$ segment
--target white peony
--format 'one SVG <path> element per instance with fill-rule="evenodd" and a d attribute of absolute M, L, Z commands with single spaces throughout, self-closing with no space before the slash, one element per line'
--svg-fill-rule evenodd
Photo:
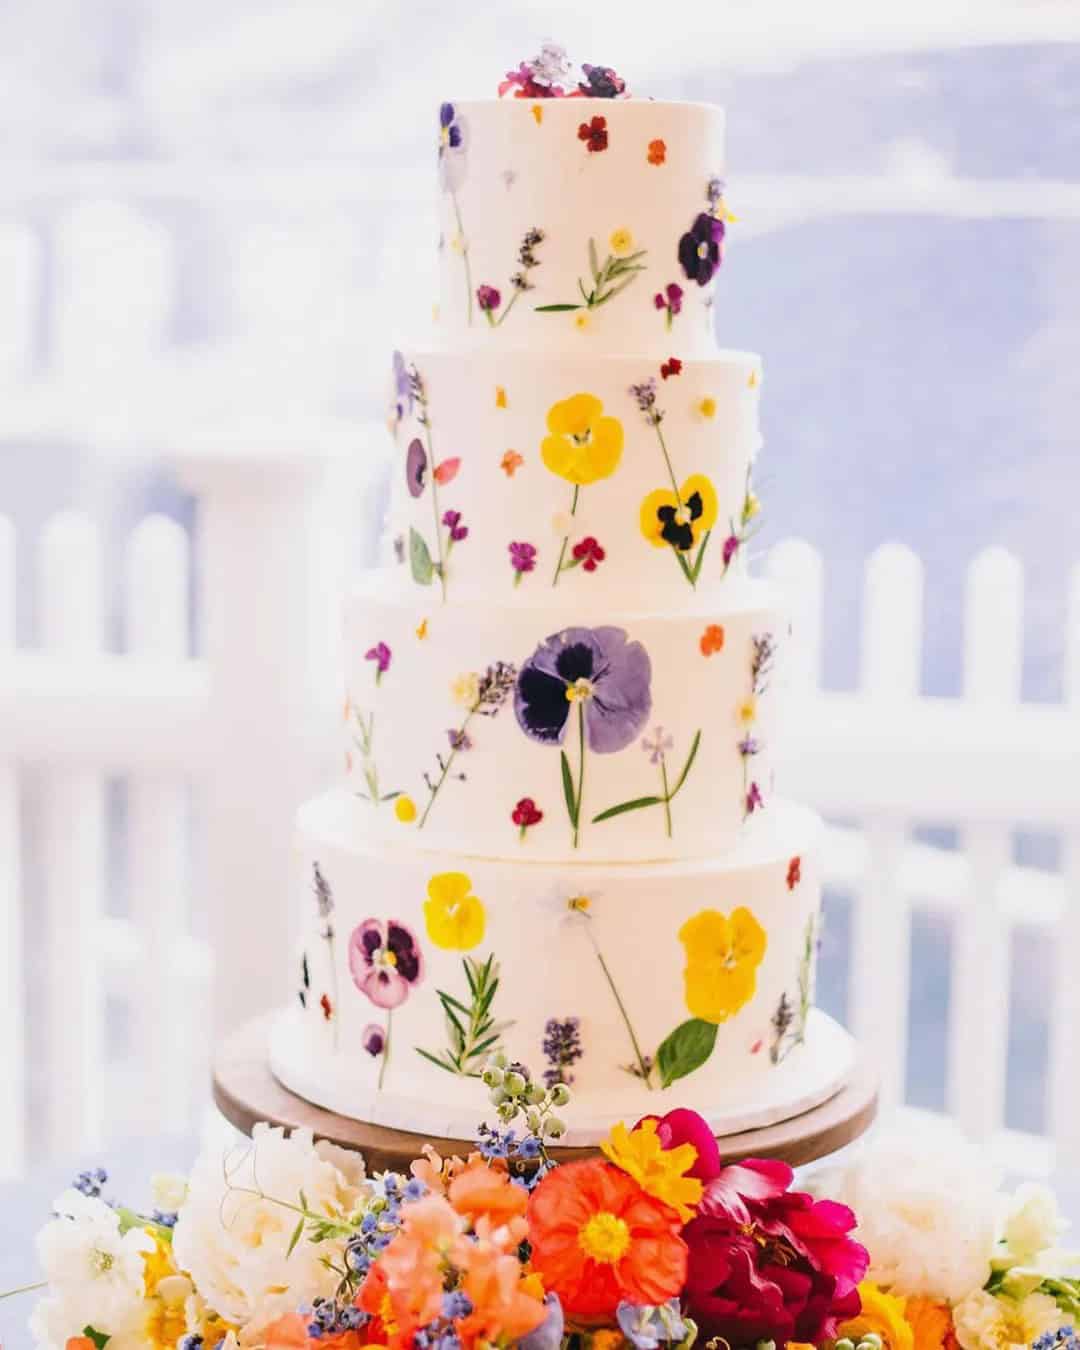
<path fill-rule="evenodd" d="M 1052 1297 L 1041 1293 L 1032 1293 L 1021 1299 L 993 1295 L 980 1289 L 969 1294 L 953 1310 L 955 1333 L 962 1350 L 1028 1350 L 1040 1336 L 1071 1324 L 1073 1320 L 1062 1312 Z"/>
<path fill-rule="evenodd" d="M 1010 1199 L 1001 1224 L 999 1248 L 994 1261 L 999 1268 L 1035 1265 L 1042 1254 L 1053 1248 L 1057 1240 L 1066 1230 L 1068 1225 L 1061 1215 L 1054 1192 L 1044 1185 L 1029 1183 L 1020 1186 Z"/>
<path fill-rule="evenodd" d="M 344 1242 L 328 1242 L 316 1245 L 303 1239 L 289 1256 L 289 1244 L 299 1217 L 294 1210 L 302 1190 L 309 1210 L 326 1217 L 343 1217 L 354 1212 L 368 1192 L 362 1157 L 324 1142 L 314 1144 L 310 1130 L 299 1130 L 288 1136 L 281 1128 L 256 1125 L 251 1145 L 239 1156 L 204 1151 L 193 1170 L 173 1236 L 176 1263 L 190 1274 L 203 1299 L 228 1322 L 259 1326 L 320 1296 L 332 1297 L 338 1279 L 323 1263 L 327 1256 L 341 1264 Z"/>
<path fill-rule="evenodd" d="M 933 1127 L 891 1133 L 871 1145 L 850 1169 L 840 1174 L 833 1196 L 853 1209 L 859 1221 L 855 1236 L 870 1251 L 869 1279 L 897 1294 L 957 1302 L 987 1282 L 996 1235 L 997 1177 L 988 1162 L 952 1127 L 941 1122 Z"/>

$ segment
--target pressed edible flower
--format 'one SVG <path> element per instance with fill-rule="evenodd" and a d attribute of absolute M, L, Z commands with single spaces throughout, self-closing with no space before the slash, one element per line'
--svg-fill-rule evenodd
<path fill-rule="evenodd" d="M 613 231 L 609 239 L 609 245 L 612 252 L 618 255 L 626 254 L 634 250 L 634 240 L 631 231 L 625 228 L 620 228 Z"/>
<path fill-rule="evenodd" d="M 710 396 L 706 396 L 699 401 L 698 406 L 698 411 L 703 418 L 707 419 L 711 419 L 715 416 L 717 408 L 716 399 Z"/>
<path fill-rule="evenodd" d="M 725 638 L 724 628 L 718 624 L 712 624 L 707 626 L 699 640 L 699 646 L 703 655 L 709 656 L 719 652 L 723 649 Z"/>
<path fill-rule="evenodd" d="M 661 364 L 660 371 L 661 376 L 665 381 L 670 377 L 680 374 L 682 370 L 682 361 L 678 358 L 672 357 Z"/>
<path fill-rule="evenodd" d="M 399 921 L 370 918 L 356 927 L 350 937 L 348 951 L 349 968 L 354 984 L 376 1006 L 383 1009 L 394 1009 L 406 1000 L 413 986 L 420 982 L 423 972 L 423 961 L 418 941 L 410 928 Z"/>
<path fill-rule="evenodd" d="M 552 472 L 577 486 L 586 485 L 610 476 L 619 465 L 623 448 L 623 428 L 618 419 L 604 414 L 602 401 L 589 393 L 579 393 L 552 405 L 547 416 L 548 434 L 541 443 L 541 456 L 546 467 Z"/>
<path fill-rule="evenodd" d="M 518 827 L 523 838 L 526 830 L 533 825 L 538 824 L 543 818 L 543 813 L 532 798 L 524 797 L 517 802 L 511 814 L 512 822 Z"/>
<path fill-rule="evenodd" d="M 705 475 L 694 474 L 683 482 L 678 493 L 666 488 L 654 490 L 642 501 L 639 520 L 641 532 L 650 543 L 659 548 L 670 546 L 681 552 L 689 552 L 696 546 L 703 534 L 712 529 L 716 522 L 718 511 L 718 497 L 714 486 Z"/>
<path fill-rule="evenodd" d="M 500 467 L 504 472 L 508 478 L 512 478 L 516 472 L 524 463 L 524 459 L 522 455 L 516 451 L 511 449 L 504 452 L 500 462 Z"/>
<path fill-rule="evenodd" d="M 584 122 L 579 125 L 578 138 L 585 143 L 589 152 L 599 152 L 608 149 L 608 135 L 606 118 L 598 115 L 591 118 L 589 122 Z"/>
<path fill-rule="evenodd" d="M 512 541 L 508 547 L 511 565 L 514 572 L 514 585 L 518 584 L 522 575 L 534 570 L 536 566 L 537 552 L 535 545 L 522 541 Z"/>
<path fill-rule="evenodd" d="M 572 558 L 581 565 L 583 570 L 587 572 L 594 572 L 600 563 L 604 561 L 606 553 L 594 536 L 587 536 L 572 547 Z"/>
<path fill-rule="evenodd" d="M 647 159 L 650 164 L 658 166 L 664 164 L 666 159 L 666 144 L 664 140 L 660 138 L 652 139 L 648 144 Z"/>
<path fill-rule="evenodd" d="M 465 709 L 472 709 L 476 705 L 479 695 L 480 676 L 475 672 L 466 672 L 456 677 L 451 683 L 451 697 L 456 704 Z"/>
<path fill-rule="evenodd" d="M 697 1160 L 697 1150 L 689 1143 L 666 1148 L 659 1136 L 656 1119 L 646 1118 L 630 1132 L 623 1123 L 617 1124 L 601 1145 L 601 1152 L 617 1167 L 636 1180 L 645 1192 L 673 1208 L 685 1224 L 692 1216 L 703 1194 L 703 1182 L 689 1174 Z"/>
<path fill-rule="evenodd" d="M 497 386 L 495 396 L 495 404 L 498 409 L 505 409 L 507 406 L 507 395 L 504 386 Z"/>
<path fill-rule="evenodd" d="M 428 936 L 437 947 L 450 950 L 470 950 L 483 940 L 486 918 L 483 904 L 472 892 L 472 881 L 465 873 L 447 872 L 433 875 L 428 883 L 424 912 Z"/>
<path fill-rule="evenodd" d="M 692 1016 L 713 1024 L 722 1023 L 735 1014 L 752 999 L 756 990 L 757 971 L 765 955 L 768 940 L 765 931 L 748 907 L 739 906 L 729 915 L 707 908 L 685 922 L 679 930 L 679 938 L 685 948 L 686 960 L 684 975 L 686 1005 Z"/>

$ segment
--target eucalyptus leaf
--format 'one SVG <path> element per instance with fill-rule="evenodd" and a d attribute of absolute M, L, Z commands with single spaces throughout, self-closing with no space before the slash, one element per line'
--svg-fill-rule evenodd
<path fill-rule="evenodd" d="M 414 581 L 418 584 L 427 586 L 432 583 L 435 573 L 435 566 L 428 546 L 423 538 L 415 528 L 410 528 L 409 539 L 409 553 L 411 573 Z"/>
<path fill-rule="evenodd" d="M 663 1088 L 667 1087 L 701 1067 L 709 1058 L 714 1048 L 717 1034 L 717 1025 L 695 1018 L 682 1023 L 666 1038 L 657 1051 L 657 1062 Z"/>

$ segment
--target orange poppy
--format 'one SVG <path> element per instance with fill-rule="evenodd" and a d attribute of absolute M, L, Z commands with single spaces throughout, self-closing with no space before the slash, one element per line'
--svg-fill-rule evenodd
<path fill-rule="evenodd" d="M 564 1164 L 549 1174 L 532 1193 L 529 1204 L 529 1231 L 533 1267 L 542 1277 L 545 1287 L 557 1293 L 567 1314 L 586 1321 L 612 1318 L 621 1300 L 640 1305 L 660 1305 L 683 1289 L 687 1266 L 687 1249 L 680 1236 L 681 1222 L 675 1210 L 645 1193 L 634 1179 L 600 1158 Z"/>
<path fill-rule="evenodd" d="M 709 656 L 722 650 L 724 645 L 725 635 L 723 627 L 717 624 L 710 624 L 704 631 L 700 639 L 699 646 L 703 655 Z"/>
<path fill-rule="evenodd" d="M 663 165 L 666 159 L 666 144 L 663 139 L 658 138 L 650 141 L 648 145 L 648 162 L 653 165 Z"/>

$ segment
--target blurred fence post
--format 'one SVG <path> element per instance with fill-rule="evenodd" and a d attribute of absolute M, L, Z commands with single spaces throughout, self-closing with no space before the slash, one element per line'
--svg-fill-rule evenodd
<path fill-rule="evenodd" d="M 339 456 L 337 444 L 297 445 L 255 433 L 209 439 L 174 456 L 182 482 L 198 496 L 197 551 L 205 660 L 210 671 L 209 740 L 216 750 L 203 797 L 205 889 L 214 962 L 212 1028 L 214 1037 L 280 1002 L 283 970 L 292 930 L 289 889 L 293 820 L 298 803 L 326 777 L 334 728 L 328 689 L 337 687 L 319 611 L 338 600 L 323 587 L 320 563 L 323 518 L 320 488 L 331 461 Z"/>

